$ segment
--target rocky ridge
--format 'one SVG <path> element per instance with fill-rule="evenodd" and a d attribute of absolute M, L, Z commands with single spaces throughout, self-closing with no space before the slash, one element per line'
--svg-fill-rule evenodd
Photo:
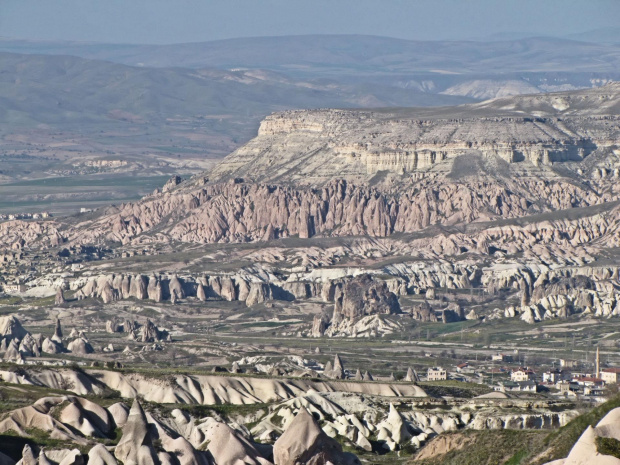
<path fill-rule="evenodd" d="M 236 460 L 262 465 L 295 463 L 302 456 L 310 464 L 320 456 L 335 463 L 357 463 L 355 455 L 343 454 L 338 442 L 347 441 L 368 452 L 377 446 L 391 452 L 407 446 L 418 450 L 429 440 L 444 433 L 465 429 L 550 429 L 564 425 L 578 414 L 564 405 L 545 401 L 493 400 L 474 398 L 445 410 L 440 400 L 410 397 L 412 392 L 403 392 L 407 397 L 396 409 L 397 391 L 412 383 L 393 383 L 389 389 L 377 390 L 372 386 L 382 386 L 380 382 L 352 383 L 363 387 L 363 391 L 348 389 L 341 381 L 337 389 L 316 390 L 317 384 L 277 386 L 267 379 L 219 377 L 187 377 L 173 386 L 169 382 L 136 374 L 97 370 L 37 370 L 19 374 L 5 371 L 1 374 L 5 381 L 26 385 L 30 383 L 56 388 L 65 378 L 80 395 L 96 395 L 103 386 L 117 388 L 123 398 L 134 398 L 131 408 L 123 399 L 104 408 L 78 395 L 67 395 L 41 398 L 32 405 L 9 411 L 0 424 L 0 432 L 12 431 L 27 438 L 31 427 L 36 427 L 58 440 L 69 440 L 88 450 L 91 458 L 98 456 L 106 463 L 131 463 L 168 462 L 175 459 L 191 464 L 232 463 Z M 226 419 L 214 412 L 209 416 L 197 416 L 182 408 L 153 408 L 153 404 L 203 403 L 208 406 L 220 401 L 238 404 L 276 402 L 269 410 L 262 409 L 246 418 Z M 196 387 L 208 379 L 212 386 L 220 382 L 230 398 L 197 398 Z M 109 437 L 116 428 L 121 428 L 122 435 L 117 445 L 101 450 L 96 442 Z M 233 390 L 243 385 L 253 388 L 257 398 L 233 398 Z M 155 392 L 167 391 L 168 387 L 175 389 L 163 397 L 153 397 Z M 514 408 L 522 404 L 529 412 L 514 414 Z M 255 423 L 249 430 L 242 421 Z M 143 405 L 138 396 L 151 399 Z"/>
<path fill-rule="evenodd" d="M 185 182 L 168 183 L 167 188 L 137 202 L 101 210 L 99 217 L 56 231 L 42 232 L 51 240 L 58 241 L 58 234 L 71 243 L 94 243 L 102 240 L 132 243 L 179 241 L 201 243 L 262 241 L 290 237 L 370 235 L 376 237 L 420 231 L 434 224 L 451 225 L 527 216 L 538 213 L 604 204 L 618 199 L 620 168 L 618 104 L 620 85 L 613 83 L 594 90 L 499 99 L 481 104 L 438 110 L 395 110 L 383 112 L 337 110 L 285 112 L 268 117 L 260 128 L 258 137 L 224 159 L 214 170 Z"/>

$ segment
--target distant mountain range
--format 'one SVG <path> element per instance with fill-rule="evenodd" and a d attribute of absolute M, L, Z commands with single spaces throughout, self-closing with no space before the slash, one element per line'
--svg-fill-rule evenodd
<path fill-rule="evenodd" d="M 101 44 L 69 42 L 46 42 L 0 39 L 0 51 L 24 53 L 79 56 L 85 58 L 110 61 L 133 66 L 202 68 L 207 67 L 226 68 L 254 68 L 284 70 L 291 74 L 318 76 L 322 74 L 334 76 L 346 73 L 360 75 L 413 74 L 539 72 L 573 72 L 578 71 L 619 72 L 620 54 L 618 46 L 588 42 L 587 38 L 594 33 L 576 34 L 570 38 L 531 37 L 514 40 L 478 41 L 413 41 L 384 37 L 357 35 L 314 35 L 244 38 L 198 43 L 163 45 Z M 613 37 L 614 30 L 596 32 L 597 36 Z"/>
<path fill-rule="evenodd" d="M 0 119 L 5 125 L 49 124 L 58 127 L 75 123 L 81 125 L 122 120 L 155 124 L 172 119 L 217 117 L 223 121 L 235 120 L 233 130 L 224 122 L 221 131 L 247 141 L 261 118 L 273 111 L 292 108 L 412 106 L 450 105 L 503 96 L 591 87 L 620 78 L 620 45 L 606 45 L 551 38 L 535 38 L 490 42 L 411 41 L 373 36 L 317 36 L 268 37 L 173 45 L 126 45 L 0 40 L 0 77 L 2 81 Z M 250 130 L 238 130 L 248 122 Z"/>
<path fill-rule="evenodd" d="M 0 149 L 14 158 L 3 165 L 2 179 L 28 179 L 74 173 L 87 153 L 97 167 L 100 158 L 131 160 L 131 166 L 145 174 L 163 166 L 161 174 L 222 158 L 255 136 L 260 121 L 270 113 L 290 109 L 454 106 L 499 97 L 596 87 L 620 79 L 620 45 L 594 43 L 558 38 L 530 38 L 495 41 L 413 41 L 371 36 L 329 35 L 249 38 L 190 44 L 154 45 L 98 44 L 27 41 L 0 39 Z M 43 165 L 35 160 L 46 159 L 44 172 Z"/>

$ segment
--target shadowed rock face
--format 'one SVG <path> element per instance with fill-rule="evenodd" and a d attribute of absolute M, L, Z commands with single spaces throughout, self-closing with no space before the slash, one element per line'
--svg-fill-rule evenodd
<path fill-rule="evenodd" d="M 4 337 L 9 340 L 16 339 L 21 339 L 25 337 L 28 333 L 23 327 L 17 318 L 13 314 L 8 316 L 0 317 L 0 337 Z"/>
<path fill-rule="evenodd" d="M 508 164 L 528 162 L 535 166 L 548 165 L 555 162 L 580 161 L 598 148 L 611 146 L 618 121 L 615 117 L 619 104 L 620 85 L 613 84 L 601 88 L 578 92 L 507 98 L 451 109 L 401 109 L 382 112 L 342 110 L 291 111 L 271 115 L 263 121 L 256 138 L 229 156 L 210 173 L 211 178 L 220 179 L 230 176 L 264 182 L 294 181 L 299 184 L 321 185 L 333 178 L 335 172 L 349 179 L 363 180 L 380 172 L 403 174 L 424 172 L 444 162 L 464 156 L 480 156 L 487 159 L 495 157 Z M 470 163 L 465 163 L 463 168 L 469 168 Z"/>
<path fill-rule="evenodd" d="M 428 302 L 423 302 L 418 305 L 415 305 L 411 310 L 411 314 L 412 318 L 419 321 L 428 322 L 437 322 L 438 320 L 435 312 L 431 306 Z"/>
<path fill-rule="evenodd" d="M 146 416 L 138 400 L 134 400 L 133 404 L 126 423 L 123 428 L 123 434 L 118 444 L 115 449 L 115 457 L 120 461 L 128 465 L 142 465 L 159 463 L 153 445 Z"/>
<path fill-rule="evenodd" d="M 376 281 L 369 275 L 364 275 L 351 280 L 344 285 L 342 296 L 335 304 L 335 311 L 347 318 L 355 318 L 361 316 L 382 313 L 387 314 L 400 313 L 400 307 L 397 296 L 389 290 L 385 282 Z"/>
<path fill-rule="evenodd" d="M 469 106 L 428 110 L 414 109 L 379 112 L 338 110 L 284 112 L 266 118 L 256 138 L 224 159 L 207 177 L 199 176 L 136 202 L 104 210 L 99 217 L 66 230 L 65 238 L 74 243 L 90 243 L 103 239 L 128 243 L 140 237 L 143 242 L 156 239 L 198 243 L 258 241 L 294 237 L 369 235 L 375 237 L 414 232 L 436 224 L 452 225 L 595 205 L 618 198 L 617 181 L 620 177 L 620 162 L 616 153 L 618 147 L 620 84 L 577 92 L 500 99 Z M 49 223 L 36 237 L 50 238 L 58 232 Z M 15 239 L 10 230 L 0 231 L 0 238 Z M 27 244 L 32 235 L 24 235 Z"/>
<path fill-rule="evenodd" d="M 360 463 L 358 459 L 351 454 L 343 453 L 339 443 L 325 434 L 311 414 L 305 408 L 301 408 L 298 414 L 281 437 L 275 442 L 273 452 L 275 465 L 297 465 L 301 464 L 314 465 L 325 465 L 329 463 L 336 465 L 352 465 Z"/>
<path fill-rule="evenodd" d="M 63 291 L 61 287 L 59 287 L 56 294 L 55 299 L 55 304 L 57 305 L 61 305 L 65 303 L 66 303 L 66 301 L 64 297 Z"/>
<path fill-rule="evenodd" d="M 620 464 L 620 459 L 611 455 L 606 455 L 599 452 L 596 441 L 598 437 L 612 438 L 616 440 L 620 440 L 620 409 L 617 408 L 612 410 L 594 427 L 588 426 L 574 445 L 566 459 L 550 462 L 546 465 L 557 465 L 561 464 L 572 465 L 589 464 L 616 465 Z"/>
<path fill-rule="evenodd" d="M 573 293 L 580 289 L 583 290 L 594 290 L 596 287 L 592 279 L 588 277 L 579 275 L 572 277 L 563 277 L 557 278 L 548 283 L 543 283 L 535 289 L 532 296 L 532 300 L 539 301 L 545 297 L 552 295 L 565 295 Z"/>

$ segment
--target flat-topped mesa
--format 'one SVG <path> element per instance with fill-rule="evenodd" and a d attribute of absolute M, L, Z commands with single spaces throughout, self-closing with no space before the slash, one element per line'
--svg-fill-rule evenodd
<path fill-rule="evenodd" d="M 310 110 L 288 111 L 267 116 L 261 124 L 257 137 L 222 161 L 210 174 L 211 179 L 231 177 L 265 181 L 292 181 L 303 184 L 321 184 L 333 178 L 335 173 L 344 178 L 363 179 L 383 171 L 400 174 L 427 171 L 441 164 L 445 172 L 451 169 L 450 160 L 468 154 L 501 159 L 509 163 L 528 162 L 535 167 L 566 161 L 579 162 L 596 150 L 616 146 L 620 138 L 620 118 L 615 111 L 620 105 L 620 85 L 611 85 L 606 87 L 577 92 L 497 99 L 479 104 L 437 109 L 390 109 L 381 111 L 359 110 Z"/>
<path fill-rule="evenodd" d="M 320 118 L 319 113 L 301 110 L 302 111 L 287 111 L 273 114 L 265 118 L 260 124 L 258 132 L 258 136 L 264 136 L 280 134 L 287 134 L 296 131 L 306 131 L 316 133 L 322 133 L 326 128 L 325 122 L 323 118 L 326 112 L 320 112 Z M 331 110 L 334 115 L 339 116 L 339 112 Z"/>
<path fill-rule="evenodd" d="M 62 230 L 67 244 L 92 244 L 104 239 L 124 244 L 175 241 L 201 243 L 266 241 L 297 236 L 302 240 L 317 236 L 359 236 L 385 237 L 393 234 L 417 232 L 434 225 L 453 225 L 520 217 L 539 213 L 590 206 L 617 200 L 620 175 L 620 119 L 616 107 L 620 108 L 620 86 L 610 86 L 601 97 L 598 89 L 536 97 L 500 99 L 476 105 L 428 109 L 290 111 L 269 116 L 263 124 L 259 136 L 227 157 L 208 173 L 138 201 L 102 210 L 98 216 Z M 154 281 L 151 287 L 121 289 L 122 299 L 129 293 L 159 300 L 166 299 Z M 559 167 L 544 166 L 562 160 L 576 160 Z M 440 246 L 457 254 L 459 247 L 446 243 Z M 568 99 L 569 103 L 561 107 L 554 99 Z M 598 110 L 592 102 L 600 97 L 603 103 Z M 106 301 L 117 300 L 117 295 L 106 293 Z"/>

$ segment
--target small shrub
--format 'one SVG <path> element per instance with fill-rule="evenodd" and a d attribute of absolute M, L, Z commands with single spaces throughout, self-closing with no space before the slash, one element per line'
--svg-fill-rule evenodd
<path fill-rule="evenodd" d="M 620 459 L 620 441 L 614 438 L 601 437 L 597 437 L 596 440 L 597 449 L 600 454 L 612 456 Z"/>

